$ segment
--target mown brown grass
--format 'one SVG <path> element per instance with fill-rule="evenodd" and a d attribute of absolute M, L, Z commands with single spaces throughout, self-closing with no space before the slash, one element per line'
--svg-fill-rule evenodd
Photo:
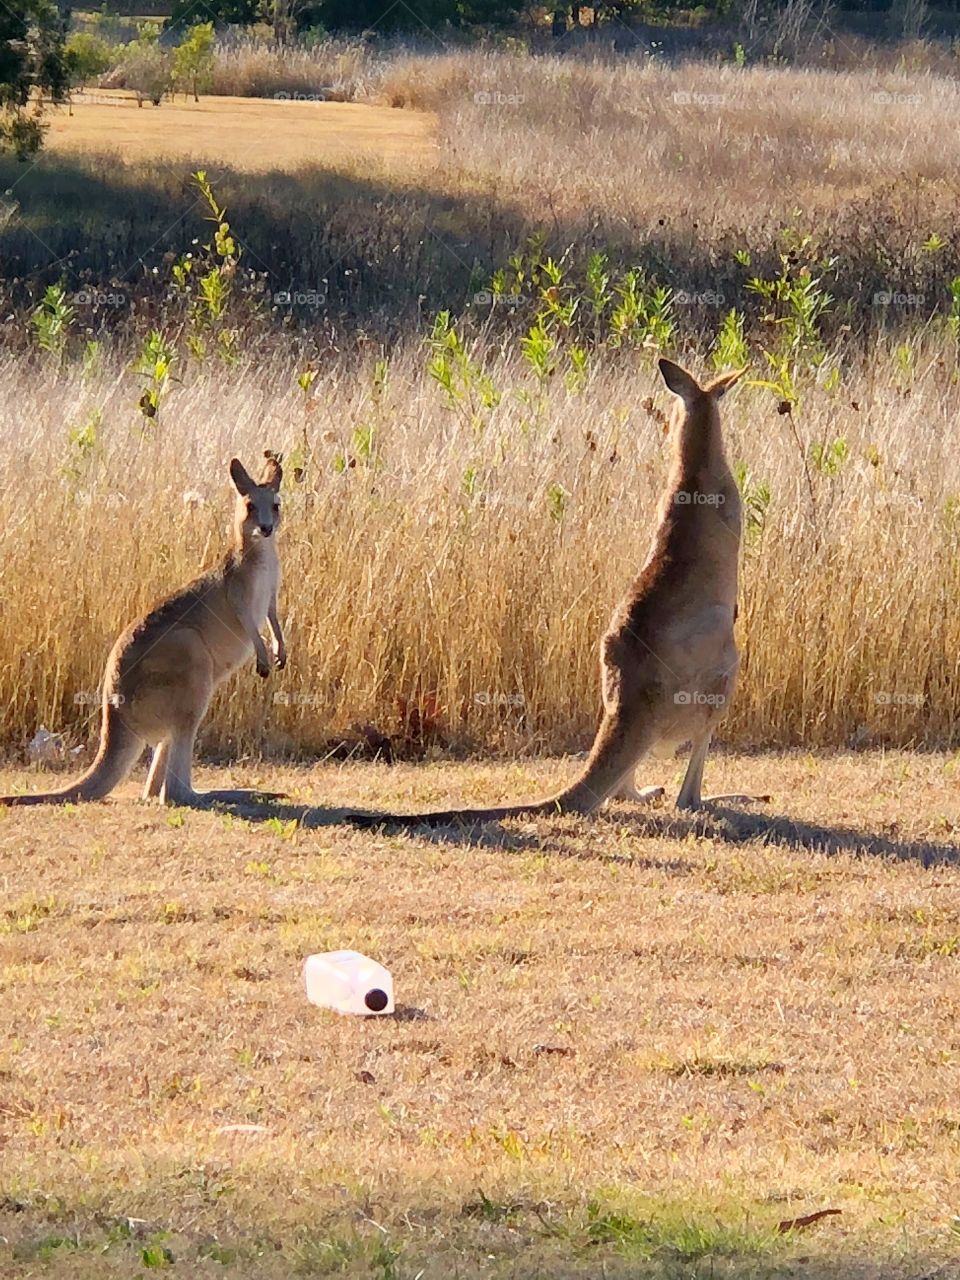
<path fill-rule="evenodd" d="M 200 785 L 275 785 L 316 806 L 303 829 L 282 817 L 261 825 L 138 805 L 132 783 L 115 803 L 74 810 L 0 814 L 0 985 L 7 1029 L 0 1051 L 0 1269 L 6 1277 L 135 1278 L 169 1262 L 169 1275 L 429 1277 L 708 1277 L 953 1275 L 960 1150 L 958 1099 L 959 816 L 951 757 L 879 754 L 712 758 L 709 785 L 773 793 L 772 811 L 694 818 L 618 805 L 589 823 L 563 818 L 488 828 L 482 836 L 383 837 L 326 825 L 343 805 L 431 804 L 549 790 L 570 767 L 361 766 L 201 771 Z M 309 951 L 354 945 L 393 968 L 400 1017 L 381 1021 L 346 1021 L 305 1004 L 298 969 Z M 776 1237 L 776 1225 L 828 1207 L 843 1211 L 801 1235 Z M 678 766 L 660 762 L 644 779 L 677 784 Z M 4 770 L 0 791 L 24 778 Z"/>
<path fill-rule="evenodd" d="M 348 165 L 369 157 L 411 170 L 435 152 L 435 122 L 428 113 L 399 113 L 378 105 L 290 98 L 268 101 L 244 97 L 203 97 L 198 104 L 178 98 L 160 107 L 138 108 L 134 96 L 119 90 L 99 90 L 74 97 L 70 112 L 59 111 L 52 116 L 46 144 L 53 154 L 72 155 L 109 145 L 117 148 L 129 165 L 144 160 L 176 165 L 184 173 L 204 162 L 228 166 L 247 172 L 278 172 L 301 169 L 308 158 L 311 164 Z"/>

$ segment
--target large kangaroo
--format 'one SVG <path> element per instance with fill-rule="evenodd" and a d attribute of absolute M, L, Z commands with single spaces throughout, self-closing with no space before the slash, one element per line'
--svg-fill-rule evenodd
<path fill-rule="evenodd" d="M 652 547 L 639 577 L 619 604 L 601 644 L 602 721 L 581 776 L 559 793 L 541 801 L 491 808 L 404 815 L 350 814 L 349 821 L 360 826 L 473 823 L 520 815 L 591 812 L 613 795 L 650 796 L 632 790 L 632 776 L 639 759 L 649 752 L 669 753 L 690 739 L 694 746 L 676 805 L 684 810 L 700 808 L 703 770 L 711 735 L 728 707 L 739 667 L 733 629 L 736 614 L 741 508 L 738 490 L 724 453 L 718 407 L 719 399 L 741 377 L 743 370 L 720 375 L 703 386 L 679 365 L 661 358 L 659 366 L 667 387 L 678 397 L 671 424 L 673 461 Z M 730 795 L 716 800 L 747 801 L 753 797 Z"/>
<path fill-rule="evenodd" d="M 104 674 L 100 746 L 90 769 L 72 785 L 56 792 L 0 797 L 0 806 L 54 804 L 102 799 L 124 780 L 148 744 L 155 749 L 143 795 L 176 805 L 201 807 L 218 802 L 235 802 L 253 798 L 249 791 L 194 792 L 190 781 L 195 737 L 216 687 L 254 653 L 258 675 L 268 677 L 273 662 L 280 669 L 286 662 L 285 644 L 277 613 L 279 565 L 274 534 L 280 519 L 279 489 L 282 475 L 279 459 L 269 452 L 261 482 L 255 484 L 237 458 L 230 462 L 230 475 L 237 494 L 233 547 L 221 565 L 160 602 L 142 619 L 123 631 L 110 653 Z M 260 632 L 266 620 L 274 642 L 272 663 Z"/>

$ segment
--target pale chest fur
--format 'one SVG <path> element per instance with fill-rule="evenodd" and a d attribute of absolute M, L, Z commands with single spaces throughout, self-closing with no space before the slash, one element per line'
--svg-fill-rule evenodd
<path fill-rule="evenodd" d="M 249 572 L 244 573 L 241 577 L 238 594 L 261 629 L 264 625 L 270 605 L 279 585 L 279 567 L 275 555 L 264 557 L 256 563 L 250 566 Z"/>

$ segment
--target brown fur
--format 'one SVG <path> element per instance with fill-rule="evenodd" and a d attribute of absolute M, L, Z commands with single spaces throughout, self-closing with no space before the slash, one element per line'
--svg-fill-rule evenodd
<path fill-rule="evenodd" d="M 741 511 L 739 493 L 725 456 L 717 404 L 724 392 L 737 381 L 743 371 L 725 374 L 701 386 L 690 374 L 668 360 L 659 361 L 666 384 L 678 397 L 671 425 L 673 456 L 668 484 L 660 504 L 654 543 L 637 579 L 617 607 L 601 645 L 601 687 L 604 712 L 591 752 L 580 776 L 561 792 L 544 800 L 494 808 L 405 815 L 355 814 L 349 820 L 359 825 L 480 822 L 518 815 L 593 811 L 607 798 L 624 791 L 634 796 L 631 776 L 640 757 L 657 748 L 671 752 L 684 741 L 693 740 L 694 749 L 678 802 L 682 807 L 699 807 L 701 770 L 712 730 L 726 710 L 735 684 L 738 660 L 734 638 Z"/>
<path fill-rule="evenodd" d="M 95 800 L 105 797 L 126 777 L 147 744 L 155 748 L 144 795 L 180 805 L 249 798 L 245 792 L 219 792 L 200 795 L 192 790 L 191 771 L 194 738 L 216 687 L 255 652 L 259 675 L 268 676 L 272 664 L 259 630 L 268 621 L 274 644 L 273 663 L 282 668 L 287 657 L 276 611 L 279 566 L 273 534 L 279 522 L 279 490 L 282 474 L 279 457 L 269 454 L 260 483 L 254 482 L 236 458 L 229 469 L 237 496 L 233 546 L 220 565 L 162 601 L 120 635 L 108 658 L 104 675 L 100 744 L 93 764 L 78 781 L 56 792 L 0 797 L 0 805 L 33 805 Z"/>

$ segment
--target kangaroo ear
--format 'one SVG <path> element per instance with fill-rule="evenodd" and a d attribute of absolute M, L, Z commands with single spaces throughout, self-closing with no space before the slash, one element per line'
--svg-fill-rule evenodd
<path fill-rule="evenodd" d="M 282 454 L 269 450 L 264 451 L 265 462 L 260 483 L 271 487 L 275 490 L 279 490 L 282 480 Z"/>
<path fill-rule="evenodd" d="M 241 463 L 237 458 L 232 458 L 230 465 L 230 473 L 231 479 L 238 493 L 242 496 L 248 496 L 253 487 L 253 483 L 249 475 Z"/>
<path fill-rule="evenodd" d="M 679 365 L 665 358 L 661 358 L 658 363 L 660 371 L 669 390 L 682 399 L 685 403 L 690 404 L 700 397 L 703 393 L 702 389 L 694 377 Z"/>
<path fill-rule="evenodd" d="M 705 386 L 704 391 L 718 401 L 731 387 L 735 385 L 746 371 L 746 367 L 719 375 Z"/>

